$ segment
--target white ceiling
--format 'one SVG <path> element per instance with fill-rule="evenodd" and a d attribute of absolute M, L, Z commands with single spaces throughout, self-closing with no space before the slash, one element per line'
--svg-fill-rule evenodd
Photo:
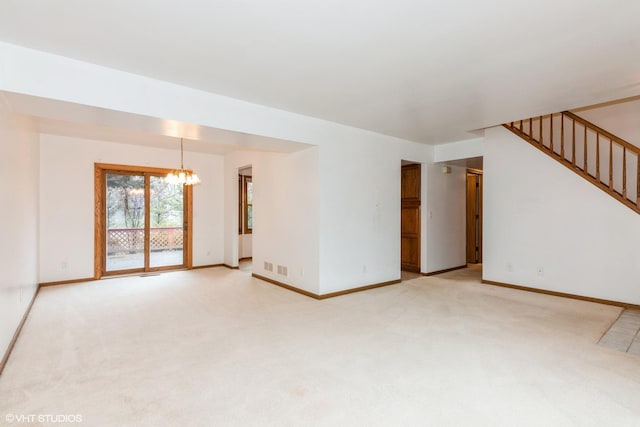
<path fill-rule="evenodd" d="M 0 40 L 262 104 L 425 143 L 434 144 L 473 137 L 469 131 L 533 115 L 579 107 L 640 94 L 640 2 L 635 0 L 494 0 L 488 1 L 466 0 L 308 0 L 184 0 L 180 1 L 136 0 L 85 1 L 3 0 L 0 4 Z"/>

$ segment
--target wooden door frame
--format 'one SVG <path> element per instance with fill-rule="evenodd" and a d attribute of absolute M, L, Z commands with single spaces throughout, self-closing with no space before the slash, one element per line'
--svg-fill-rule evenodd
<path fill-rule="evenodd" d="M 422 164 L 417 162 L 404 165 L 401 165 L 401 198 L 400 202 L 401 228 L 400 234 L 401 244 L 402 246 L 402 209 L 416 209 L 417 213 L 416 224 L 418 229 L 417 236 L 417 254 L 418 264 L 416 267 L 403 265 L 402 260 L 402 247 L 401 250 L 401 259 L 400 265 L 401 271 L 408 271 L 420 273 L 422 266 L 422 223 L 421 219 L 422 205 L 422 179 L 423 169 Z M 416 198 L 402 198 L 402 170 L 405 168 L 415 168 L 419 170 L 418 179 L 418 193 Z"/>
<path fill-rule="evenodd" d="M 468 192 L 468 185 L 469 175 L 476 175 L 478 180 L 477 182 L 479 190 L 478 193 L 478 215 L 477 230 L 479 238 L 478 239 L 478 245 L 475 263 L 482 263 L 483 257 L 483 198 L 482 194 L 483 190 L 483 171 L 478 169 L 467 168 L 465 175 L 465 216 L 468 216 L 469 209 L 468 208 L 469 199 Z M 466 225 L 465 242 L 465 247 L 468 248 L 469 228 L 468 218 L 465 218 Z M 465 254 L 468 263 L 468 254 Z"/>
<path fill-rule="evenodd" d="M 239 174 L 238 210 L 239 231 L 238 235 L 243 235 L 252 234 L 252 227 L 250 230 L 248 227 L 248 207 L 249 205 L 247 201 L 247 185 L 249 182 L 253 183 L 252 175 L 243 175 Z"/>
<path fill-rule="evenodd" d="M 148 183 L 149 176 L 153 175 L 160 176 L 168 174 L 172 169 L 127 165 L 100 163 L 94 163 L 94 279 L 99 279 L 107 274 L 103 273 L 106 269 L 103 264 L 106 260 L 105 255 L 106 229 L 105 225 L 106 209 L 106 182 L 105 178 L 107 173 L 140 174 L 145 176 L 145 187 Z M 184 229 L 183 248 L 185 252 L 184 265 L 187 269 L 192 269 L 193 205 L 193 197 L 192 186 L 184 186 L 184 210 L 183 225 Z M 139 271 L 156 271 L 174 269 L 174 267 L 160 267 L 148 268 L 146 260 L 145 267 Z M 145 229 L 149 227 L 150 216 L 145 214 Z M 149 198 L 145 197 L 145 211 L 149 212 Z M 145 258 L 149 248 L 145 241 Z"/>

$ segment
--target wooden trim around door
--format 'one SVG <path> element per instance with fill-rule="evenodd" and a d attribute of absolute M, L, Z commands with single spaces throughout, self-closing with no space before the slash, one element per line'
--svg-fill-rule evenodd
<path fill-rule="evenodd" d="M 401 188 L 400 213 L 400 265 L 402 271 L 408 271 L 420 273 L 421 267 L 421 245 L 422 241 L 421 206 L 422 182 L 422 166 L 418 162 L 401 166 L 401 177 L 400 184 Z"/>
<path fill-rule="evenodd" d="M 183 243 L 183 248 L 186 252 L 185 266 L 188 270 L 192 268 L 193 260 L 192 244 L 193 240 L 193 186 L 185 186 L 184 190 L 186 206 L 185 207 L 186 210 L 184 214 L 183 223 L 184 228 L 183 233 L 186 231 L 185 236 L 187 243 Z"/>
<path fill-rule="evenodd" d="M 465 219 L 466 227 L 465 234 L 466 262 L 471 264 L 482 263 L 483 251 L 483 171 L 475 169 L 467 169 L 466 173 L 465 188 Z M 470 183 L 474 185 L 470 189 Z"/>
<path fill-rule="evenodd" d="M 252 229 L 253 228 L 249 229 L 248 224 L 248 205 L 247 189 L 248 183 L 252 183 L 252 175 L 239 175 L 238 211 L 239 229 L 239 235 L 248 234 L 252 234 Z"/>
<path fill-rule="evenodd" d="M 172 169 L 151 167 L 100 163 L 94 163 L 94 275 L 93 279 L 97 280 L 102 278 L 105 268 L 104 246 L 106 239 L 105 232 L 106 228 L 104 223 L 106 199 L 105 173 L 110 172 L 116 173 L 120 172 L 134 174 L 134 173 L 145 174 L 145 186 L 149 185 L 149 175 L 167 175 Z M 183 226 L 184 230 L 183 249 L 185 254 L 184 264 L 177 267 L 156 267 L 152 269 L 146 269 L 146 271 L 159 271 L 177 269 L 192 269 L 193 255 L 192 251 L 193 227 L 193 186 L 184 186 L 184 203 Z M 141 269 L 109 272 L 109 275 L 115 275 L 129 273 L 145 272 L 145 268 Z M 149 202 L 148 193 L 145 197 L 145 208 L 148 212 Z M 149 215 L 145 215 L 145 228 L 150 220 Z M 145 242 L 145 254 L 148 248 Z"/>
<path fill-rule="evenodd" d="M 102 244 L 105 240 L 103 222 L 104 224 L 105 212 L 104 208 L 105 204 L 105 186 L 102 179 L 103 173 L 103 169 L 99 164 L 95 164 L 94 167 L 94 274 L 93 278 L 97 280 L 101 278 L 103 268 L 102 265 L 102 257 L 103 249 Z"/>
<path fill-rule="evenodd" d="M 144 224 L 145 230 L 150 231 L 151 218 L 150 211 L 150 191 L 144 191 Z M 150 237 L 144 239 L 144 270 L 145 272 L 149 271 L 150 265 Z M 145 174 L 144 177 L 144 186 L 145 190 L 148 188 L 150 189 L 150 176 Z M 183 254 L 183 264 L 184 262 L 184 252 Z M 184 195 L 183 197 L 183 204 L 184 202 Z M 184 205 L 183 207 L 183 213 L 184 211 Z M 184 217 L 183 220 L 184 223 Z"/>

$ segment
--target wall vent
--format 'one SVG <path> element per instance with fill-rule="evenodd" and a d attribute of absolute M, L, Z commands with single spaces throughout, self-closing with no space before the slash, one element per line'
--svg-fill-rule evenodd
<path fill-rule="evenodd" d="M 269 262 L 264 262 L 264 270 L 267 271 L 273 271 L 273 264 Z"/>
<path fill-rule="evenodd" d="M 284 276 L 288 276 L 288 269 L 286 266 L 278 265 L 277 268 L 277 273 Z"/>

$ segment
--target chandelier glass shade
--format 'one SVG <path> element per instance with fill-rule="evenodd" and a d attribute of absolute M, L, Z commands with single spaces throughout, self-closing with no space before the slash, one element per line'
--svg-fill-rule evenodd
<path fill-rule="evenodd" d="M 176 185 L 186 185 L 188 186 L 197 185 L 201 182 L 196 173 L 190 170 L 184 169 L 183 162 L 184 155 L 183 150 L 183 137 L 180 140 L 180 150 L 181 158 L 180 169 L 176 169 L 169 172 L 165 178 L 165 182 Z"/>

